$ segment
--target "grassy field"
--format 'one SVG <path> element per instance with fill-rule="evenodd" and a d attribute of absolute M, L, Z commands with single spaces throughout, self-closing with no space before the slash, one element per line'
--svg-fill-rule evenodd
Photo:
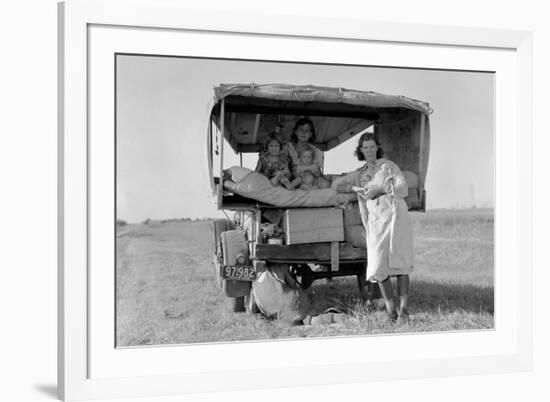
<path fill-rule="evenodd" d="M 436 210 L 425 213 L 413 213 L 415 237 L 415 270 L 411 276 L 410 324 L 392 325 L 386 322 L 384 312 L 367 310 L 360 298 L 355 277 L 335 278 L 329 283 L 324 280 L 316 281 L 308 291 L 315 306 L 338 305 L 351 310 L 342 324 L 291 327 L 284 323 L 246 313 L 238 314 L 230 312 L 228 300 L 217 286 L 212 263 L 213 238 L 208 221 L 174 221 L 119 226 L 117 236 L 117 294 L 116 301 L 118 346 L 207 342 L 223 342 L 241 340 L 368 334 L 489 329 L 494 327 L 494 314 L 493 211 L 488 209 L 472 210 Z"/>

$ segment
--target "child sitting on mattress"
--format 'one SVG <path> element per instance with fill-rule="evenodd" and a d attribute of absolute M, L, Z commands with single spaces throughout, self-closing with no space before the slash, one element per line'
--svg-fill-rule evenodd
<path fill-rule="evenodd" d="M 302 149 L 299 155 L 299 162 L 296 166 L 295 164 L 293 173 L 295 178 L 291 183 L 294 187 L 302 185 L 305 181 L 305 176 L 307 172 L 307 179 L 306 179 L 309 183 L 304 183 L 308 186 L 313 185 L 317 186 L 317 179 L 321 177 L 321 170 L 318 164 L 313 161 L 313 151 L 310 147 L 306 147 Z M 311 180 L 310 175 L 313 179 L 313 182 L 310 182 Z"/>
<path fill-rule="evenodd" d="M 305 171 L 307 172 L 304 172 L 301 178 L 301 183 L 299 188 L 302 190 L 307 190 L 305 191 L 312 190 L 320 188 L 315 184 L 315 176 L 309 171 Z"/>
<path fill-rule="evenodd" d="M 289 162 L 288 156 L 282 152 L 282 145 L 273 132 L 268 138 L 263 147 L 263 151 L 260 155 L 255 171 L 264 175 L 270 179 L 273 186 L 281 185 L 289 190 L 293 190 L 295 187 L 289 180 L 290 175 Z"/>

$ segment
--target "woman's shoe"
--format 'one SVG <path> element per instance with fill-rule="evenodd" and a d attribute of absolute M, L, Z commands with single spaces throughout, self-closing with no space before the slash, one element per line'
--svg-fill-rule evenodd
<path fill-rule="evenodd" d="M 399 312 L 397 319 L 397 324 L 401 325 L 406 324 L 408 324 L 410 321 L 409 313 L 407 309 L 406 308 L 402 308 Z"/>

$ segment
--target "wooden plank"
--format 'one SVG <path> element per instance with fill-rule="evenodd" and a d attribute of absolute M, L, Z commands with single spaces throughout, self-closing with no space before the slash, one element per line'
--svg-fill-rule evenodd
<path fill-rule="evenodd" d="M 253 236 L 254 236 L 255 244 L 257 245 L 261 244 L 262 240 L 261 235 L 261 211 L 258 207 L 255 212 L 255 218 L 253 221 L 255 225 L 254 227 L 254 231 Z M 254 258 L 256 258 L 256 247 L 253 247 L 253 249 L 251 253 Z"/>
<path fill-rule="evenodd" d="M 229 134 L 231 136 L 228 139 L 228 141 L 232 149 L 237 153 L 238 147 L 238 143 L 236 139 Z M 227 132 L 229 132 L 228 130 Z"/>
<path fill-rule="evenodd" d="M 290 106 L 274 106 L 252 105 L 227 105 L 227 110 L 233 113 L 266 114 L 278 115 L 309 116 L 339 117 L 360 118 L 373 121 L 379 119 L 379 114 L 365 108 L 359 106 L 355 107 L 348 105 L 343 106 L 339 105 L 335 107 L 330 104 L 320 104 L 312 105 L 304 103 L 302 105 Z"/>
<path fill-rule="evenodd" d="M 220 148 L 219 153 L 220 151 L 219 158 L 220 165 L 219 176 L 221 178 L 223 178 L 223 162 L 224 148 L 225 128 L 226 130 L 225 123 L 225 99 L 222 99 L 221 105 L 221 109 L 220 120 L 219 122 L 221 131 L 220 136 Z"/>
<path fill-rule="evenodd" d="M 252 142 L 253 143 L 255 144 L 257 141 L 258 132 L 261 115 L 262 114 L 256 114 L 254 126 L 254 128 Z"/>
<path fill-rule="evenodd" d="M 316 127 L 316 136 L 315 141 L 321 144 L 324 140 L 324 135 L 330 131 L 327 129 L 330 125 L 332 119 L 322 119 L 315 123 Z"/>
<path fill-rule="evenodd" d="M 420 113 L 420 144 L 418 154 L 418 191 L 420 199 L 420 205 L 424 205 L 426 201 L 422 199 L 425 198 L 424 186 L 425 168 L 425 159 L 424 148 L 426 145 L 426 132 L 425 134 L 426 126 L 424 113 Z"/>
<path fill-rule="evenodd" d="M 236 117 L 237 119 L 237 114 L 235 113 L 231 113 L 230 116 L 230 126 L 232 129 L 235 127 Z"/>
<path fill-rule="evenodd" d="M 303 208 L 289 209 L 285 210 L 283 220 L 283 230 L 285 233 L 285 243 L 289 245 L 305 243 L 314 243 L 336 241 L 344 241 L 343 220 L 343 212 L 341 208 L 330 208 Z"/>
<path fill-rule="evenodd" d="M 213 131 L 213 126 L 212 120 L 209 120 L 208 131 L 207 144 L 208 142 L 207 149 L 207 153 L 208 151 L 207 158 L 208 168 L 211 190 L 215 194 L 216 188 L 214 180 L 213 161 L 214 156 L 213 155 L 213 141 L 212 137 Z"/>
<path fill-rule="evenodd" d="M 307 260 L 301 259 L 273 259 L 269 261 L 274 263 L 295 264 L 313 264 L 326 265 L 330 267 L 330 263 L 327 264 L 328 261 L 311 259 Z M 340 271 L 333 274 L 338 274 L 343 272 L 342 267 L 350 266 L 354 266 L 358 263 L 366 264 L 368 262 L 366 257 L 362 259 L 346 260 L 340 260 Z M 329 270 L 328 272 L 333 272 Z"/>
<path fill-rule="evenodd" d="M 285 261 L 325 261 L 330 264 L 331 258 L 331 242 L 322 243 L 300 244 L 287 246 L 281 245 L 257 244 L 255 250 L 257 259 L 265 260 L 278 261 L 284 260 Z M 366 248 L 357 248 L 346 242 L 339 242 L 338 252 L 340 261 L 347 260 L 366 260 L 367 256 L 367 252 Z"/>
<path fill-rule="evenodd" d="M 219 134 L 220 141 L 220 145 L 219 164 L 220 162 L 219 170 L 219 174 L 220 180 L 223 180 L 223 168 L 224 134 L 225 126 L 224 122 L 225 116 L 225 100 L 222 99 L 221 105 L 220 124 L 221 131 Z M 218 209 L 222 209 L 221 208 L 223 200 L 223 184 L 219 184 L 217 187 L 217 203 Z"/>
<path fill-rule="evenodd" d="M 339 243 L 337 242 L 332 242 L 331 245 L 331 271 L 335 272 L 339 271 Z"/>

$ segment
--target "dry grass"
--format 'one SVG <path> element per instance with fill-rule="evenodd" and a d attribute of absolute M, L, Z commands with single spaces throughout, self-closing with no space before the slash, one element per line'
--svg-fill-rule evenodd
<path fill-rule="evenodd" d="M 494 327 L 493 210 L 441 211 L 413 214 L 416 250 L 415 270 L 411 278 L 410 324 L 396 326 L 386 323 L 384 312 L 367 310 L 360 299 L 355 278 L 338 278 L 331 282 L 317 281 L 308 291 L 317 306 L 333 304 L 348 308 L 351 312 L 342 324 L 293 327 L 278 321 L 267 320 L 258 315 L 231 313 L 227 300 L 217 285 L 212 264 L 212 236 L 208 222 L 171 221 L 124 225 L 117 228 L 117 338 L 119 346 L 248 340 L 304 337 L 413 332 L 490 329 Z"/>

